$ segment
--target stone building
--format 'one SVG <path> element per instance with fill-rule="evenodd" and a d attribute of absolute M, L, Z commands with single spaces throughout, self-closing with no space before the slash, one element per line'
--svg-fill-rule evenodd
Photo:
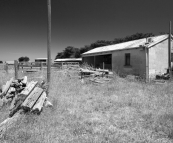
<path fill-rule="evenodd" d="M 108 46 L 100 47 L 91 50 L 82 54 L 82 61 L 96 68 L 102 68 L 111 70 L 116 72 L 120 74 L 130 75 L 134 75 L 139 76 L 145 78 L 152 78 L 156 76 L 157 74 L 166 73 L 168 69 L 169 64 L 168 63 L 168 40 L 169 35 L 165 34 L 166 35 L 163 35 L 135 40 Z M 173 43 L 171 39 L 171 46 Z M 172 50 L 172 46 L 171 47 Z"/>

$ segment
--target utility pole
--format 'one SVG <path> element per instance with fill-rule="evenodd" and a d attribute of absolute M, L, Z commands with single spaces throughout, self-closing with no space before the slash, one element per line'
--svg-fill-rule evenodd
<path fill-rule="evenodd" d="M 49 95 L 50 85 L 51 71 L 51 0 L 47 0 L 48 15 L 48 19 L 47 23 L 48 21 L 47 26 L 47 82 L 48 86 L 47 93 L 47 97 Z"/>
<path fill-rule="evenodd" d="M 168 62 L 169 66 L 167 67 L 169 67 L 169 71 L 170 79 L 172 78 L 172 74 L 171 63 L 171 22 L 170 20 L 169 27 L 169 34 L 168 47 Z"/>

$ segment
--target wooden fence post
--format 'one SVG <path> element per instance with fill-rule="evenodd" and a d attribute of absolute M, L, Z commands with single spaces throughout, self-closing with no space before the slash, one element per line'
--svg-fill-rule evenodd
<path fill-rule="evenodd" d="M 41 71 L 43 67 L 43 63 L 41 61 L 40 65 L 40 69 Z"/>
<path fill-rule="evenodd" d="M 81 80 L 83 77 L 83 72 L 81 70 Z"/>
<path fill-rule="evenodd" d="M 18 79 L 18 61 L 16 59 L 14 62 L 15 75 L 15 79 Z"/>
<path fill-rule="evenodd" d="M 7 74 L 8 72 L 8 64 L 6 63 L 5 62 L 4 69 L 6 72 Z"/>
<path fill-rule="evenodd" d="M 61 64 L 61 69 L 63 69 L 63 61 Z"/>

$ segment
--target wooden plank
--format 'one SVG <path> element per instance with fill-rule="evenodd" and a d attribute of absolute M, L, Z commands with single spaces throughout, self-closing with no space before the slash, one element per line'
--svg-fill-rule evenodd
<path fill-rule="evenodd" d="M 30 94 L 34 88 L 38 83 L 38 81 L 33 81 L 29 82 L 27 86 L 20 94 L 21 95 L 26 96 Z"/>
<path fill-rule="evenodd" d="M 80 71 L 84 73 L 96 73 L 98 71 L 87 70 L 89 69 L 82 69 L 81 67 Z"/>
<path fill-rule="evenodd" d="M 2 85 L 2 92 L 5 90 L 5 86 L 7 85 Z"/>
<path fill-rule="evenodd" d="M 101 69 L 96 69 L 96 71 L 103 72 L 108 74 L 109 72 L 109 70 Z"/>
<path fill-rule="evenodd" d="M 16 104 L 15 102 L 15 106 L 11 111 L 10 109 L 9 117 L 12 117 L 16 112 L 20 110 L 20 105 L 24 102 L 22 100 L 18 100 Z"/>
<path fill-rule="evenodd" d="M 25 100 L 35 87 L 38 83 L 37 81 L 32 81 L 30 82 L 29 82 L 24 90 L 18 95 L 16 95 L 11 104 L 10 109 L 11 111 L 15 106 L 15 100 L 19 97 L 17 96 L 22 96 L 23 98 L 23 100 Z"/>
<path fill-rule="evenodd" d="M 15 88 L 14 87 L 10 87 L 8 93 L 15 92 Z"/>
<path fill-rule="evenodd" d="M 14 96 L 15 95 L 10 94 L 13 93 L 15 92 L 15 88 L 14 87 L 10 87 L 6 95 L 6 99 L 7 98 Z"/>
<path fill-rule="evenodd" d="M 3 105 L 3 99 L 0 99 L 0 107 L 4 106 Z"/>
<path fill-rule="evenodd" d="M 23 109 L 26 111 L 30 111 L 34 105 L 37 101 L 40 96 L 43 92 L 43 89 L 38 87 L 34 88 L 34 89 L 31 93 L 22 104 L 21 108 L 22 106 L 22 110 Z"/>
<path fill-rule="evenodd" d="M 37 101 L 35 105 L 33 107 L 32 112 L 34 113 L 38 113 L 36 114 L 40 113 L 43 107 L 46 97 L 46 92 L 43 92 L 40 97 Z"/>
<path fill-rule="evenodd" d="M 10 110 L 11 110 L 15 107 L 15 103 L 17 98 L 17 94 L 16 94 L 11 103 L 9 111 Z"/>
<path fill-rule="evenodd" d="M 9 82 L 8 80 L 4 88 L 2 93 L 0 94 L 0 98 L 4 97 L 8 91 L 12 82 L 14 79 L 12 77 Z"/>

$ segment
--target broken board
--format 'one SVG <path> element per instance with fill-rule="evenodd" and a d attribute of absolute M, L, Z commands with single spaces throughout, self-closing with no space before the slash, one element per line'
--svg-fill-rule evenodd
<path fill-rule="evenodd" d="M 43 92 L 39 99 L 37 101 L 32 110 L 33 113 L 40 113 L 43 107 L 46 97 L 46 93 L 44 92 Z"/>
<path fill-rule="evenodd" d="M 25 110 L 26 111 L 30 111 L 40 96 L 43 92 L 43 89 L 38 87 L 35 87 L 34 89 L 22 104 L 21 108 Z"/>
<path fill-rule="evenodd" d="M 10 109 L 11 110 L 15 107 L 15 103 L 17 98 L 19 97 L 17 96 L 21 96 L 23 99 L 24 101 L 26 99 L 29 94 L 30 94 L 37 84 L 39 82 L 35 81 L 30 81 L 32 82 L 29 82 L 25 89 L 18 95 L 15 96 L 11 104 Z"/>
<path fill-rule="evenodd" d="M 9 82 L 8 80 L 6 84 L 3 88 L 3 90 L 1 94 L 0 93 L 0 97 L 1 99 L 4 95 L 5 96 L 9 89 L 11 84 L 14 79 L 12 77 Z"/>

